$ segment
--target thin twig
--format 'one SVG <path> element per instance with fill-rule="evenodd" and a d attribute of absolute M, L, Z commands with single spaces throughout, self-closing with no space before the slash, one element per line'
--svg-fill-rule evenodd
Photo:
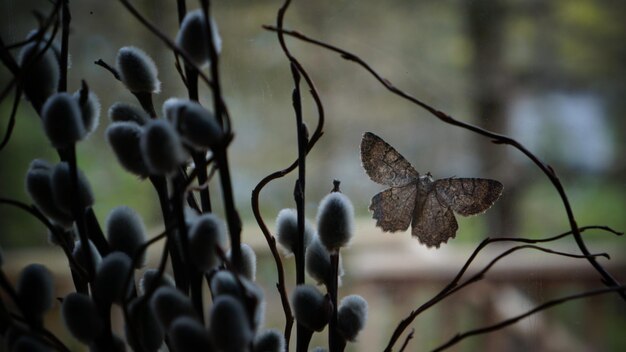
<path fill-rule="evenodd" d="M 55 25 L 53 33 L 42 51 L 32 58 L 39 60 L 39 55 L 46 51 L 50 46 L 56 33 L 58 26 L 58 21 L 55 21 L 61 6 L 61 1 L 56 1 L 55 5 L 45 20 L 41 21 L 40 26 L 36 34 L 30 39 L 39 43 L 43 40 L 43 36 L 53 23 Z M 0 36 L 0 59 L 14 77 L 21 77 L 20 67 L 10 54 L 9 50 L 9 46 L 6 45 Z"/>
<path fill-rule="evenodd" d="M 559 305 L 568 301 L 584 298 L 620 290 L 621 291 L 626 290 L 626 286 L 621 286 L 617 287 L 614 287 L 598 289 L 562 297 L 548 301 L 524 313 L 502 321 L 498 323 L 481 328 L 467 331 L 467 332 L 457 334 L 446 343 L 434 349 L 433 352 L 444 350 L 456 344 L 462 340 L 468 337 L 487 333 L 498 330 L 515 323 L 522 319 L 541 311 L 554 306 Z"/>
<path fill-rule="evenodd" d="M 57 1 L 55 6 L 51 13 L 42 23 L 38 31 L 33 37 L 32 39 L 36 41 L 38 49 L 40 43 L 45 42 L 44 47 L 33 55 L 29 56 L 27 60 L 21 66 L 14 60 L 1 38 L 0 39 L 0 59 L 13 75 L 18 87 L 22 87 L 22 80 L 25 73 L 29 71 L 34 64 L 40 60 L 43 56 L 51 47 L 59 26 L 59 22 L 55 20 L 59 11 L 61 1 Z M 39 115 L 43 101 L 36 100 L 31 97 L 31 104 Z M 52 34 L 48 39 L 44 41 L 44 35 L 45 33 L 52 24 L 53 26 Z M 25 92 L 28 96 L 28 91 Z"/>
<path fill-rule="evenodd" d="M 58 229 L 36 208 L 27 204 L 12 199 L 4 198 L 0 198 L 0 204 L 10 205 L 27 212 L 33 216 L 41 222 L 46 228 L 53 233 L 53 235 L 60 239 L 64 237 L 60 234 Z M 86 271 L 82 267 L 75 259 L 72 254 L 71 250 L 63 243 L 60 247 L 61 247 L 65 254 L 68 260 L 71 269 L 79 274 L 82 279 L 86 280 L 87 276 Z"/>
<path fill-rule="evenodd" d="M 72 191 L 71 198 L 71 211 L 78 230 L 79 237 L 81 244 L 81 251 L 86 268 L 88 281 L 91 282 L 95 275 L 95 270 L 92 249 L 89 243 L 85 218 L 85 206 L 82 202 L 81 192 L 79 182 L 75 143 L 66 149 L 68 158 L 67 162 L 69 167 L 70 185 Z"/>
<path fill-rule="evenodd" d="M 298 177 L 296 181 L 294 192 L 294 199 L 296 204 L 297 220 L 297 230 L 296 247 L 294 253 L 296 265 L 296 285 L 304 284 L 305 280 L 304 236 L 305 226 L 305 206 L 306 150 L 308 142 L 308 138 L 303 121 L 300 87 L 301 76 L 295 63 L 297 61 L 288 48 L 285 42 L 283 34 L 279 32 L 277 35 L 280 45 L 285 55 L 289 61 L 294 87 L 292 95 L 292 104 L 294 109 L 296 121 L 297 146 L 298 156 Z M 290 6 L 291 0 L 285 0 L 281 8 L 278 10 L 276 22 L 278 28 L 283 28 L 285 14 Z M 300 335 L 304 333 L 304 327 L 297 323 L 297 338 L 300 339 Z M 302 346 L 306 348 L 309 346 Z M 332 352 L 332 346 L 330 346 Z"/>
<path fill-rule="evenodd" d="M 4 149 L 4 148 L 8 143 L 12 134 L 15 124 L 16 120 L 16 116 L 21 98 L 22 94 L 22 90 L 20 86 L 16 90 L 10 117 L 4 137 L 0 145 L 0 150 Z"/>
<path fill-rule="evenodd" d="M 172 259 L 172 267 L 177 288 L 186 293 L 188 289 L 188 279 L 183 262 L 181 245 L 177 238 L 175 229 L 173 224 L 177 223 L 177 219 L 173 216 L 168 195 L 167 182 L 163 176 L 150 176 L 149 178 L 153 185 L 159 199 L 164 225 L 167 231 L 168 243 L 168 250 Z"/>
<path fill-rule="evenodd" d="M 135 268 L 145 254 L 149 246 L 154 244 L 164 238 L 168 239 L 167 238 L 167 233 L 172 229 L 167 229 L 160 234 L 155 236 L 146 242 L 136 249 L 132 256 L 132 267 Z M 134 270 L 129 270 L 125 279 L 124 287 L 129 287 L 133 278 L 134 274 Z M 125 297 L 124 303 L 128 304 L 133 297 Z M 167 251 L 164 251 L 164 255 L 167 255 Z M 168 247 L 165 243 L 163 247 Z"/>
<path fill-rule="evenodd" d="M 296 247 L 294 253 L 296 265 L 296 285 L 305 284 L 305 247 L 304 242 L 305 220 L 305 195 L 306 161 L 307 135 L 306 128 L 303 122 L 300 88 L 300 75 L 294 64 L 290 65 L 294 83 L 294 87 L 292 95 L 292 102 L 294 109 L 296 120 L 297 143 L 298 157 L 298 178 L 295 183 L 294 198 L 296 204 L 297 220 L 297 232 Z"/>
<path fill-rule="evenodd" d="M 69 49 L 69 37 L 71 17 L 71 13 L 69 7 L 69 0 L 57 0 L 62 2 L 62 22 L 61 45 L 61 55 L 59 64 L 60 68 L 60 77 L 58 87 L 58 92 L 63 92 L 67 91 L 67 81 Z"/>
<path fill-rule="evenodd" d="M 14 320 L 27 325 L 31 328 L 33 332 L 42 336 L 43 338 L 48 340 L 46 342 L 55 347 L 59 351 L 70 352 L 69 348 L 51 332 L 43 326 L 39 324 L 34 325 L 22 316 L 20 316 L 14 313 L 10 313 L 10 318 Z M 0 276 L 5 276 L 5 274 L 1 272 Z M 3 307 L 5 304 L 0 303 Z M 4 306 L 3 309 L 7 309 Z M 0 298 L 0 302 L 2 301 Z"/>
<path fill-rule="evenodd" d="M 337 251 L 330 253 L 330 285 L 327 287 L 332 305 L 332 312 L 328 327 L 328 336 L 329 352 L 339 352 L 340 350 L 341 338 L 337 329 L 338 323 L 338 292 L 339 284 L 338 286 L 339 274 L 339 266 L 340 254 L 338 248 Z"/>
<path fill-rule="evenodd" d="M 228 115 L 224 113 L 226 109 L 222 96 L 222 90 L 219 75 L 219 58 L 214 41 L 213 27 L 211 24 L 211 9 L 209 0 L 201 0 L 201 5 L 204 18 L 206 25 L 205 27 L 207 40 L 209 59 L 209 67 L 213 84 L 210 86 L 213 96 L 214 111 L 217 119 L 225 134 L 231 134 L 231 124 Z"/>
<path fill-rule="evenodd" d="M 99 59 L 93 63 L 104 68 L 110 72 L 114 77 L 116 80 L 121 81 L 121 77 L 119 73 L 115 68 L 108 64 L 104 61 L 102 59 Z"/>
<path fill-rule="evenodd" d="M 277 270 L 278 280 L 276 286 L 280 296 L 285 318 L 285 323 L 284 336 L 288 346 L 289 342 L 293 323 L 293 318 L 289 301 L 286 289 L 284 269 L 276 244 L 275 238 L 270 232 L 261 215 L 259 204 L 260 193 L 263 188 L 272 181 L 283 177 L 295 169 L 298 165 L 299 157 L 286 168 L 272 173 L 261 180 L 253 190 L 251 196 L 251 203 L 254 216 L 267 242 L 275 262 Z M 295 66 L 304 79 L 314 100 L 318 114 L 318 118 L 317 125 L 307 144 L 305 155 L 307 155 L 323 134 L 323 130 L 325 118 L 325 114 L 321 99 L 313 82 L 307 72 L 297 60 L 289 54 L 287 54 L 291 64 Z M 279 16 L 276 21 L 282 26 L 284 14 L 290 1 L 286 1 L 279 11 Z"/>
<path fill-rule="evenodd" d="M 179 23 L 179 27 L 182 22 L 187 12 L 186 7 L 186 1 L 184 0 L 177 0 L 177 10 Z"/>
<path fill-rule="evenodd" d="M 415 329 L 413 328 L 409 334 L 406 337 L 399 351 L 399 352 L 403 352 L 406 348 L 407 347 L 410 340 L 414 338 Z"/>
<path fill-rule="evenodd" d="M 0 102 L 2 102 L 11 91 L 16 84 L 16 78 L 17 77 L 13 76 L 5 87 L 0 94 Z"/>
<path fill-rule="evenodd" d="M 203 273 L 194 266 L 190 264 L 188 249 L 185 253 L 189 277 L 191 301 L 202 322 L 204 321 L 204 314 L 202 290 Z M 198 78 L 198 71 L 185 63 L 185 74 L 181 73 L 178 55 L 174 55 L 176 59 L 176 67 L 188 92 L 189 99 L 199 103 Z M 208 184 L 207 167 L 205 153 L 192 150 L 190 151 L 194 164 L 194 171 L 196 172 L 199 184 Z M 208 185 L 199 190 L 200 195 L 201 213 L 211 213 L 212 207 Z M 175 206 L 180 204 L 179 215 L 180 222 L 180 216 L 184 216 L 182 205 L 182 201 L 187 193 L 187 189 L 183 186 L 187 181 L 178 177 L 176 179 L 181 180 L 180 185 L 175 190 L 174 195 L 181 195 L 178 202 L 174 201 Z M 186 5 L 184 0 L 177 0 L 177 7 L 180 27 L 186 14 Z M 182 229 L 186 238 L 186 228 Z"/>
<path fill-rule="evenodd" d="M 547 248 L 534 245 L 529 245 L 527 244 L 513 247 L 500 254 L 490 261 L 484 268 L 461 284 L 450 289 L 446 293 L 442 295 L 441 299 L 442 299 L 454 293 L 459 291 L 470 284 L 481 280 L 484 276 L 498 261 L 517 251 L 524 249 L 532 249 L 555 255 L 578 259 L 587 258 L 586 255 L 573 254 L 564 252 L 557 251 Z M 597 257 L 603 257 L 610 260 L 610 256 L 606 253 L 598 253 L 596 254 L 590 254 L 590 256 Z"/>
<path fill-rule="evenodd" d="M 221 143 L 213 148 L 214 156 L 219 171 L 225 215 L 230 237 L 232 269 L 237 273 L 241 268 L 241 236 L 242 226 L 240 217 L 236 209 L 233 191 L 227 152 L 227 143 Z M 218 64 L 219 62 L 213 37 L 212 27 L 210 24 L 210 2 L 207 0 L 202 0 L 201 5 L 205 20 L 207 24 L 206 28 L 208 39 L 211 77 L 213 80 L 210 86 L 213 94 L 213 102 L 215 115 L 222 128 L 224 135 L 229 136 L 231 125 L 226 106 L 223 99 L 219 75 Z"/>

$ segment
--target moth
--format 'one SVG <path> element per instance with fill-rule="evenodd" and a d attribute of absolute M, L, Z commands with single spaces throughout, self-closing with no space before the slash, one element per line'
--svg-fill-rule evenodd
<path fill-rule="evenodd" d="M 434 180 L 430 174 L 420 175 L 404 157 L 390 145 L 371 132 L 366 132 L 363 136 L 360 147 L 362 165 L 370 179 L 375 182 L 390 187 L 375 195 L 372 199 L 369 207 L 377 226 L 387 232 L 406 231 L 411 224 L 412 235 L 428 247 L 438 247 L 449 239 L 455 237 L 458 225 L 453 212 L 465 216 L 476 215 L 484 212 L 493 205 L 502 193 L 503 185 L 496 180 L 477 178 L 447 178 Z"/>

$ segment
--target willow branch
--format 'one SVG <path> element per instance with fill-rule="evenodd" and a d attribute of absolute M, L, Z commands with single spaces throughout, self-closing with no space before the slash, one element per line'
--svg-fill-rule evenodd
<path fill-rule="evenodd" d="M 619 286 L 588 291 L 559 298 L 548 301 L 520 315 L 507 319 L 495 324 L 480 328 L 457 334 L 446 343 L 434 349 L 433 352 L 444 350 L 456 344 L 464 339 L 472 336 L 484 334 L 492 332 L 513 324 L 527 317 L 551 307 L 559 305 L 569 301 L 617 291 L 622 291 L 626 290 L 626 286 Z"/>
<path fill-rule="evenodd" d="M 272 181 L 283 177 L 291 172 L 298 166 L 299 158 L 287 167 L 281 170 L 276 171 L 263 178 L 252 191 L 251 198 L 252 209 L 255 219 L 267 242 L 275 262 L 277 270 L 278 280 L 276 285 L 280 295 L 285 317 L 285 326 L 284 335 L 288 344 L 290 338 L 290 334 L 293 323 L 293 318 L 285 284 L 285 277 L 283 265 L 276 244 L 275 238 L 271 233 L 264 221 L 260 211 L 259 203 L 260 193 L 263 188 Z M 306 146 L 305 157 L 314 146 L 323 134 L 323 129 L 325 118 L 324 108 L 322 104 L 321 99 L 313 82 L 307 72 L 297 60 L 293 58 L 287 49 L 286 54 L 293 66 L 295 66 L 304 79 L 314 100 L 318 114 L 318 119 L 316 127 L 313 133 L 310 137 Z M 284 14 L 290 2 L 291 1 L 287 0 L 283 5 L 279 11 L 277 22 L 282 25 Z"/>
<path fill-rule="evenodd" d="M 12 199 L 0 198 L 0 204 L 4 204 L 12 206 L 22 210 L 28 213 L 37 219 L 55 236 L 60 239 L 64 237 L 54 225 L 36 208 L 27 204 Z M 86 280 L 87 278 L 87 274 L 80 264 L 75 260 L 69 247 L 64 243 L 59 247 L 61 247 L 68 260 L 71 269 L 80 275 L 81 279 Z"/>
<path fill-rule="evenodd" d="M 71 17 L 71 13 L 69 7 L 69 0 L 59 0 L 62 4 L 62 21 L 61 44 L 61 52 L 59 65 L 60 67 L 60 77 L 58 85 L 58 91 L 63 92 L 67 91 L 67 81 L 69 49 L 69 37 Z"/>
<path fill-rule="evenodd" d="M 411 331 L 406 337 L 399 351 L 399 352 L 403 352 L 406 348 L 407 347 L 409 342 L 414 338 L 414 335 L 415 329 L 412 329 Z"/>
<path fill-rule="evenodd" d="M 8 143 L 12 134 L 15 124 L 17 111 L 18 109 L 22 94 L 22 90 L 19 86 L 15 91 L 15 95 L 12 107 L 11 113 L 5 134 L 1 143 L 0 144 L 0 150 L 4 149 Z"/>

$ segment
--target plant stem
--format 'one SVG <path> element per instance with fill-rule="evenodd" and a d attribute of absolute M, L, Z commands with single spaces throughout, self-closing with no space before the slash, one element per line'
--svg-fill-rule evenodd
<path fill-rule="evenodd" d="M 339 251 L 338 249 L 337 251 L 330 254 L 331 268 L 331 278 L 330 285 L 328 288 L 328 292 L 330 296 L 332 305 L 332 313 L 328 328 L 329 344 L 329 352 L 340 352 L 340 337 L 337 330 L 337 307 L 338 285 Z"/>
<path fill-rule="evenodd" d="M 189 255 L 188 230 L 184 212 L 184 190 L 185 178 L 180 171 L 174 179 L 174 191 L 172 203 L 176 219 L 178 231 L 178 237 L 180 241 L 183 267 L 187 276 L 191 299 L 198 315 L 203 321 L 203 314 L 204 310 L 203 306 L 202 289 L 202 273 L 197 270 L 192 264 Z"/>
<path fill-rule="evenodd" d="M 187 11 L 186 10 L 186 1 L 184 0 L 177 0 L 177 9 L 178 15 L 179 25 L 181 24 L 184 18 Z"/>
<path fill-rule="evenodd" d="M 305 284 L 304 236 L 305 220 L 305 188 L 306 166 L 306 151 L 308 142 L 308 138 L 305 125 L 303 123 L 301 104 L 301 98 L 299 84 L 300 80 L 300 76 L 296 67 L 291 63 L 291 70 L 294 82 L 294 89 L 292 95 L 292 101 L 296 118 L 296 122 L 298 157 L 298 178 L 295 185 L 294 196 L 296 204 L 297 216 L 297 234 L 295 255 L 296 267 L 296 285 Z"/>
<path fill-rule="evenodd" d="M 202 213 L 208 213 L 212 211 L 209 189 L 207 184 L 208 178 L 206 163 L 205 154 L 201 152 L 193 151 L 191 153 L 197 173 L 198 183 L 202 188 L 200 191 L 200 200 L 202 209 Z M 197 102 L 199 101 L 198 83 L 198 72 L 192 67 L 186 64 L 185 65 L 185 73 L 189 98 L 191 100 Z"/>
<path fill-rule="evenodd" d="M 297 324 L 298 329 L 297 330 L 296 348 L 296 352 L 307 352 L 309 345 L 313 335 L 314 331 L 304 327 L 299 324 Z"/>
<path fill-rule="evenodd" d="M 172 267 L 175 281 L 178 289 L 185 293 L 188 292 L 189 282 L 187 274 L 183 260 L 181 243 L 177 235 L 177 231 L 173 228 L 170 229 L 170 225 L 173 223 L 172 212 L 169 201 L 167 187 L 167 183 L 165 178 L 161 176 L 150 176 L 150 180 L 155 188 L 160 202 L 164 223 L 166 229 L 168 240 L 168 248 L 172 261 Z"/>
<path fill-rule="evenodd" d="M 92 280 L 95 274 L 95 270 L 94 266 L 93 257 L 89 243 L 84 213 L 84 204 L 81 204 L 81 200 L 79 184 L 78 171 L 76 156 L 75 144 L 72 144 L 67 150 L 66 156 L 68 157 L 69 170 L 70 174 L 70 181 L 72 192 L 72 211 L 78 231 L 79 238 L 81 242 L 82 253 L 85 264 L 88 277 L 88 282 Z"/>
<path fill-rule="evenodd" d="M 226 218 L 229 231 L 231 246 L 231 263 L 235 272 L 239 272 L 241 265 L 241 241 L 240 236 L 242 227 L 240 218 L 235 207 L 229 168 L 225 146 L 219 146 L 214 152 L 219 171 Z"/>
<path fill-rule="evenodd" d="M 68 66 L 69 46 L 69 35 L 70 29 L 71 15 L 69 7 L 69 0 L 58 0 L 62 2 L 62 30 L 60 64 L 60 77 L 58 87 L 58 92 L 63 92 L 67 91 L 67 70 Z"/>
<path fill-rule="evenodd" d="M 111 249 L 105 237 L 99 224 L 98 220 L 92 207 L 90 207 L 85 210 L 85 217 L 88 235 L 89 235 L 89 239 L 93 242 L 98 251 L 103 257 L 110 253 Z"/>
<path fill-rule="evenodd" d="M 157 118 L 156 110 L 155 110 L 152 97 L 152 93 L 146 92 L 133 92 L 133 93 L 139 102 L 143 109 L 147 112 L 150 117 L 154 119 Z"/>

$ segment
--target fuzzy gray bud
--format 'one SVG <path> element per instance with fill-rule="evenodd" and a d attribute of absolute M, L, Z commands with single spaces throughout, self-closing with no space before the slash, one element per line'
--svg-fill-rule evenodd
<path fill-rule="evenodd" d="M 162 107 L 162 111 L 163 117 L 169 121 L 174 125 L 176 125 L 176 120 L 177 120 L 180 109 L 190 102 L 188 99 L 177 98 L 175 97 L 171 97 L 164 101 Z"/>
<path fill-rule="evenodd" d="M 167 117 L 174 125 L 185 143 L 197 150 L 202 151 L 217 145 L 222 142 L 223 133 L 214 115 L 198 103 L 187 100 L 176 99 L 166 101 L 163 108 Z"/>
<path fill-rule="evenodd" d="M 43 314 L 52 307 L 54 295 L 54 283 L 52 274 L 46 267 L 40 264 L 31 264 L 23 269 L 18 280 L 16 291 L 19 300 L 24 314 L 29 318 L 37 320 L 41 319 Z"/>
<path fill-rule="evenodd" d="M 241 261 L 240 266 L 238 269 L 239 273 L 248 280 L 255 281 L 256 277 L 256 255 L 253 249 L 247 244 L 241 242 Z M 232 249 L 228 252 L 227 256 L 230 261 Z"/>
<path fill-rule="evenodd" d="M 174 171 L 186 160 L 186 154 L 179 136 L 168 121 L 162 120 L 152 120 L 145 125 L 143 133 L 140 140 L 140 146 L 144 161 L 152 173 L 157 174 L 166 174 Z"/>
<path fill-rule="evenodd" d="M 81 139 L 86 135 L 86 130 L 83 121 L 80 108 L 77 101 L 68 93 L 65 92 L 52 95 L 46 101 L 42 108 L 41 116 L 45 132 L 52 145 L 56 148 L 65 148 L 72 145 Z"/>
<path fill-rule="evenodd" d="M 170 343 L 174 352 L 200 352 L 213 351 L 213 348 L 209 332 L 198 320 L 185 316 L 176 319 L 171 325 L 168 334 L 170 339 Z"/>
<path fill-rule="evenodd" d="M 181 23 L 180 29 L 176 38 L 176 44 L 184 50 L 190 57 L 194 64 L 201 67 L 209 63 L 209 47 L 208 34 L 205 17 L 201 9 L 188 12 Z M 215 21 L 210 19 L 213 41 L 216 53 L 221 52 L 221 39 L 218 33 L 218 29 Z"/>
<path fill-rule="evenodd" d="M 27 97 L 36 106 L 40 106 L 52 95 L 57 92 L 58 84 L 60 77 L 60 71 L 59 62 L 52 48 L 48 48 L 43 55 L 38 55 L 46 46 L 45 39 L 38 43 L 34 42 L 26 45 L 22 48 L 18 56 L 18 62 L 23 71 L 22 84 Z"/>
<path fill-rule="evenodd" d="M 72 203 L 74 200 L 74 188 L 71 181 L 70 169 L 69 164 L 65 162 L 61 162 L 55 166 L 52 172 L 51 179 L 52 191 L 55 202 L 61 210 L 68 213 L 72 213 Z M 77 170 L 78 174 L 78 191 L 79 195 L 78 200 L 80 209 L 84 209 L 93 205 L 94 201 L 93 193 L 90 185 L 86 177 L 81 170 Z"/>
<path fill-rule="evenodd" d="M 368 304 L 360 295 L 351 295 L 343 298 L 339 304 L 338 313 L 337 329 L 344 339 L 348 341 L 354 341 L 359 333 L 365 326 L 367 320 Z"/>
<path fill-rule="evenodd" d="M 253 348 L 253 352 L 285 352 L 285 340 L 283 334 L 279 331 L 275 329 L 269 329 L 263 331 L 256 336 L 254 341 Z"/>
<path fill-rule="evenodd" d="M 65 325 L 72 335 L 83 343 L 89 344 L 94 340 L 102 333 L 104 326 L 103 322 L 98 313 L 97 307 L 89 296 L 81 293 L 71 293 L 64 298 L 62 305 L 61 314 Z"/>
<path fill-rule="evenodd" d="M 197 219 L 189 231 L 189 254 L 191 259 L 200 271 L 207 271 L 217 266 L 220 262 L 217 252 L 217 248 L 224 248 L 226 241 L 226 233 L 225 226 L 222 220 L 213 214 L 205 214 L 197 218 Z"/>
<path fill-rule="evenodd" d="M 229 271 L 223 270 L 217 272 L 212 278 L 210 284 L 211 291 L 214 297 L 226 295 L 234 297 L 242 301 L 246 301 L 248 307 L 253 307 L 253 313 L 251 317 L 252 326 L 258 328 L 263 322 L 265 315 L 265 308 L 264 293 L 260 286 L 245 278 L 240 276 L 238 281 L 234 274 Z"/>
<path fill-rule="evenodd" d="M 175 282 L 173 278 L 168 274 L 164 272 L 159 277 L 159 270 L 152 268 L 145 271 L 142 276 L 139 282 L 139 292 L 144 295 L 153 285 L 157 285 L 157 287 L 166 286 L 175 287 Z"/>
<path fill-rule="evenodd" d="M 146 240 L 144 225 L 140 216 L 132 209 L 126 206 L 120 206 L 113 209 L 108 216 L 106 222 L 106 232 L 108 241 L 112 249 L 126 253 L 132 260 Z M 144 250 L 136 264 L 136 269 L 145 265 L 146 255 Z"/>
<path fill-rule="evenodd" d="M 354 232 L 354 210 L 352 204 L 347 196 L 339 192 L 333 192 L 324 197 L 320 203 L 317 220 L 318 226 L 318 234 L 321 241 L 328 250 L 332 252 L 339 250 L 339 248 L 347 245 L 352 237 Z"/>
<path fill-rule="evenodd" d="M 213 296 L 217 296 L 225 294 L 231 294 L 229 295 L 239 296 L 241 291 L 235 276 L 232 272 L 225 270 L 220 270 L 213 275 L 210 282 L 210 288 Z"/>
<path fill-rule="evenodd" d="M 132 93 L 158 93 L 160 90 L 160 82 L 157 76 L 158 72 L 157 68 L 154 62 L 145 52 L 138 48 L 130 46 L 120 48 L 117 55 L 117 71 L 119 72 L 121 80 Z"/>
<path fill-rule="evenodd" d="M 286 252 L 290 254 L 295 252 L 297 237 L 298 237 L 297 212 L 295 209 L 282 209 L 278 214 L 276 221 L 276 235 L 278 242 Z M 314 238 L 315 232 L 310 222 L 305 219 L 304 234 L 304 248 L 306 249 Z"/>
<path fill-rule="evenodd" d="M 129 344 L 134 350 L 157 351 L 163 345 L 164 333 L 155 315 L 148 302 L 140 298 L 136 298 L 128 305 L 128 319 L 125 325 L 126 338 Z"/>
<path fill-rule="evenodd" d="M 324 284 L 328 287 L 333 278 L 331 276 L 331 265 L 330 254 L 324 245 L 320 242 L 319 238 L 315 237 L 307 248 L 305 256 L 305 268 L 310 277 L 314 279 L 319 284 Z M 340 256 L 338 272 L 339 279 L 338 282 L 340 284 L 343 273 L 342 261 Z"/>
<path fill-rule="evenodd" d="M 26 175 L 26 190 L 36 206 L 55 223 L 66 229 L 71 227 L 73 220 L 70 212 L 60 209 L 55 202 L 52 190 L 51 178 L 53 167 L 48 163 L 42 160 L 36 159 L 31 162 L 28 172 Z"/>
<path fill-rule="evenodd" d="M 314 286 L 308 285 L 298 285 L 293 291 L 291 299 L 295 317 L 298 323 L 313 331 L 322 331 L 329 321 L 332 313 L 332 304 L 329 297 L 318 291 Z"/>
<path fill-rule="evenodd" d="M 156 290 L 151 298 L 150 305 L 156 316 L 163 330 L 167 332 L 175 319 L 181 316 L 197 317 L 195 311 L 188 297 L 174 287 L 162 286 Z"/>
<path fill-rule="evenodd" d="M 244 308 L 239 300 L 229 295 L 224 295 L 216 297 L 210 313 L 210 322 L 212 339 L 216 347 L 220 350 L 226 352 L 230 352 L 245 351 L 249 345 L 253 338 L 253 333 Z"/>
<path fill-rule="evenodd" d="M 82 121 L 87 134 L 92 133 L 97 127 L 99 123 L 101 110 L 101 106 L 97 95 L 90 90 L 83 101 L 80 100 L 83 98 L 81 95 L 82 90 L 79 90 L 74 93 L 73 97 L 77 102 L 79 106 L 81 113 Z"/>
<path fill-rule="evenodd" d="M 73 250 L 72 255 L 77 262 L 84 268 L 88 267 L 85 260 L 85 255 L 83 251 L 82 241 L 76 241 L 74 245 L 74 249 Z M 101 255 L 92 241 L 88 240 L 89 247 L 90 247 L 92 263 L 92 268 L 98 268 L 102 261 Z"/>
<path fill-rule="evenodd" d="M 108 112 L 108 116 L 111 122 L 120 122 L 124 121 L 133 122 L 141 126 L 146 124 L 150 120 L 150 116 L 146 112 L 140 108 L 135 106 L 119 102 L 116 102 L 109 108 Z"/>
<path fill-rule="evenodd" d="M 117 122 L 113 123 L 107 128 L 105 133 L 107 141 L 112 148 L 118 161 L 124 169 L 142 178 L 146 178 L 149 174 L 148 167 L 144 161 L 140 146 L 140 140 L 143 133 L 142 127 L 133 122 L 123 121 L 125 122 Z"/>
<path fill-rule="evenodd" d="M 94 285 L 94 297 L 97 299 L 107 303 L 122 303 L 126 297 L 130 290 L 130 286 L 126 286 L 127 284 L 126 280 L 127 276 L 132 269 L 131 259 L 125 253 L 119 252 L 112 252 L 105 257 L 97 270 Z"/>

